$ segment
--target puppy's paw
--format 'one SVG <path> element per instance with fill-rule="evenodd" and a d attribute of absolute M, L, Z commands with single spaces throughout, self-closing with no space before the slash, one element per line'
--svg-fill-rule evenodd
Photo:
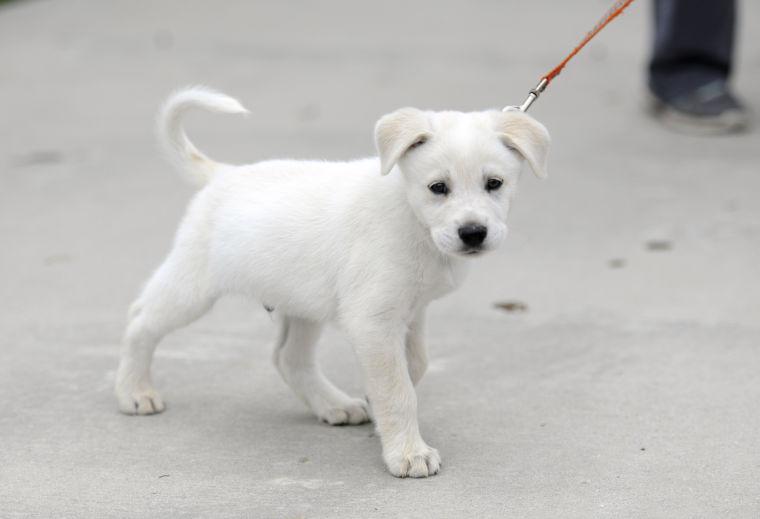
<path fill-rule="evenodd" d="M 365 401 L 360 399 L 351 398 L 337 405 L 327 406 L 316 413 L 320 420 L 331 425 L 357 425 L 370 421 L 368 409 Z"/>
<path fill-rule="evenodd" d="M 122 413 L 132 415 L 148 415 L 160 413 L 165 410 L 165 405 L 159 394 L 151 387 L 130 391 L 117 389 L 117 395 L 119 403 L 119 409 Z"/>
<path fill-rule="evenodd" d="M 424 442 L 410 449 L 402 452 L 395 452 L 389 453 L 384 456 L 388 469 L 394 476 L 402 478 L 406 477 L 421 478 L 434 475 L 439 472 L 441 464 L 441 459 L 437 450 L 427 445 Z"/>

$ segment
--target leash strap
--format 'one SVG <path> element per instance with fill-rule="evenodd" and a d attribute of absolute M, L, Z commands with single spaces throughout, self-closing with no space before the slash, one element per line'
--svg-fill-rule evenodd
<path fill-rule="evenodd" d="M 527 111 L 533 103 L 541 94 L 555 77 L 559 75 L 568 62 L 593 38 L 606 26 L 614 19 L 622 13 L 634 0 L 617 0 L 591 30 L 585 36 L 579 44 L 554 68 L 549 73 L 542 77 L 538 84 L 529 92 L 528 96 L 525 100 L 519 107 L 511 106 L 505 107 L 503 111 L 513 110 L 517 109 L 523 112 Z"/>

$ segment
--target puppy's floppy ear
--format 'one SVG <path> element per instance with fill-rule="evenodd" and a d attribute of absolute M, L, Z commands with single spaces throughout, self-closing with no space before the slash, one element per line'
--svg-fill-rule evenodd
<path fill-rule="evenodd" d="M 527 161 L 535 175 L 540 178 L 547 178 L 547 157 L 550 138 L 547 129 L 532 117 L 524 112 L 513 110 L 512 111 L 500 112 L 496 114 L 496 129 L 505 145 L 518 151 Z"/>
<path fill-rule="evenodd" d="M 414 108 L 403 108 L 384 116 L 378 121 L 375 127 L 375 141 L 381 164 L 381 174 L 386 175 L 391 171 L 401 157 L 411 148 L 423 143 L 432 135 L 429 122 L 424 112 Z"/>

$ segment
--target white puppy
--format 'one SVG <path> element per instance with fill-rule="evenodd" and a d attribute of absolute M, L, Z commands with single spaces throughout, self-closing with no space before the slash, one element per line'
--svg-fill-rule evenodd
<path fill-rule="evenodd" d="M 549 136 L 544 126 L 520 111 L 426 112 L 407 107 L 380 118 L 374 131 L 379 157 L 348 162 L 268 161 L 242 167 L 212 162 L 189 142 L 180 124 L 181 117 L 191 107 L 230 113 L 247 112 L 235 99 L 203 88 L 179 91 L 167 101 L 160 116 L 160 134 L 180 169 L 204 187 L 192 199 L 168 257 L 152 276 L 131 309 L 115 388 L 121 411 L 130 414 L 153 414 L 166 408 L 151 382 L 150 367 L 155 348 L 164 335 L 201 317 L 223 294 L 236 293 L 254 297 L 280 317 L 281 325 L 273 360 L 286 382 L 320 419 L 332 424 L 358 424 L 370 420 L 366 401 L 346 395 L 325 377 L 316 362 L 316 345 L 324 323 L 334 321 L 349 337 L 362 370 L 387 469 L 395 476 L 425 477 L 439 472 L 440 456 L 419 434 L 415 385 L 426 371 L 427 355 L 423 333 L 426 305 L 460 285 L 468 259 L 497 247 L 507 235 L 506 219 L 524 158 L 537 176 L 544 177 Z"/>

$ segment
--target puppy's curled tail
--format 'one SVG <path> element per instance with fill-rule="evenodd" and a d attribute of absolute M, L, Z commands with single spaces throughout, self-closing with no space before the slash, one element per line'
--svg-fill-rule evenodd
<path fill-rule="evenodd" d="M 198 186 L 202 186 L 206 184 L 219 164 L 206 156 L 195 147 L 187 137 L 181 124 L 182 118 L 187 111 L 194 108 L 201 108 L 213 112 L 245 114 L 250 113 L 237 100 L 213 90 L 203 87 L 191 87 L 174 92 L 163 105 L 158 118 L 158 134 L 160 142 L 171 162 L 175 164 L 189 181 Z"/>

